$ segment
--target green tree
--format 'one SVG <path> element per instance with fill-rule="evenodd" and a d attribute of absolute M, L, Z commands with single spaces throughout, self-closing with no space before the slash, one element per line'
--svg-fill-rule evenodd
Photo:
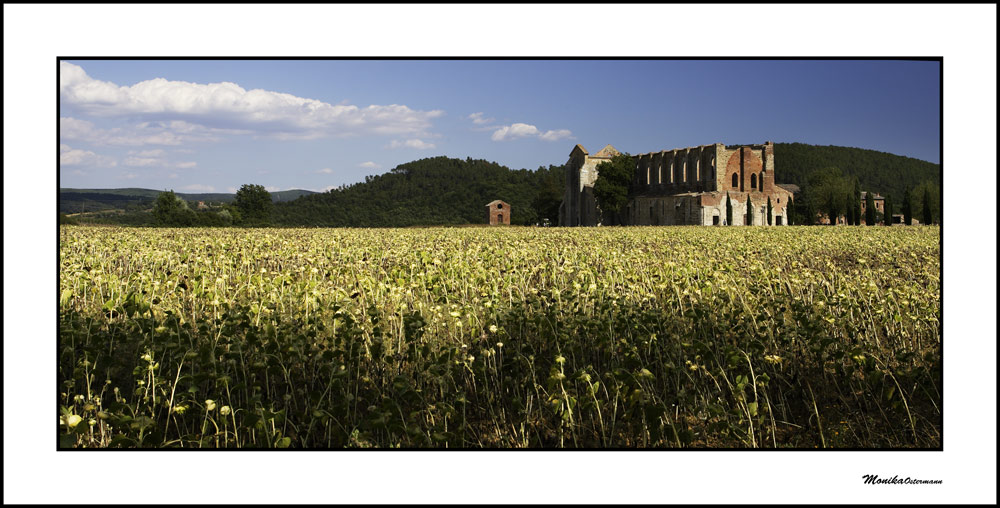
<path fill-rule="evenodd" d="M 884 225 L 891 227 L 892 223 L 893 205 L 892 204 L 891 197 L 887 195 L 885 199 L 883 217 L 884 215 Z"/>
<path fill-rule="evenodd" d="M 597 165 L 596 169 L 599 175 L 594 186 L 594 193 L 597 203 L 601 210 L 603 224 L 621 224 L 620 213 L 627 203 L 630 184 L 634 173 L 635 163 L 634 159 L 628 154 L 620 154 L 614 156 L 610 161 L 606 161 Z"/>
<path fill-rule="evenodd" d="M 852 196 L 852 212 L 853 220 L 852 225 L 858 226 L 861 222 L 861 198 L 860 183 L 857 177 L 854 177 L 853 182 L 854 186 Z"/>
<path fill-rule="evenodd" d="M 831 225 L 836 225 L 837 219 L 842 215 L 846 216 L 849 207 L 851 190 L 850 181 L 844 176 L 839 168 L 830 167 L 815 171 L 810 174 L 807 206 L 811 205 L 813 210 L 819 210 L 828 215 Z"/>
<path fill-rule="evenodd" d="M 727 191 L 726 198 L 726 225 L 733 225 L 733 209 L 731 199 L 729 194 Z"/>
<path fill-rule="evenodd" d="M 932 222 L 940 222 L 941 213 L 940 192 L 940 186 L 933 181 L 925 180 L 911 190 L 910 196 L 911 200 L 911 210 L 915 218 L 919 213 L 922 219 L 924 208 L 924 201 L 929 202 Z"/>
<path fill-rule="evenodd" d="M 922 220 L 923 224 L 931 224 L 933 221 L 933 217 L 931 209 L 931 198 L 929 186 L 924 188 L 922 211 Z"/>
<path fill-rule="evenodd" d="M 754 216 L 753 211 L 753 205 L 749 195 L 749 193 L 747 197 L 747 202 L 746 225 L 751 226 L 753 225 Z"/>
<path fill-rule="evenodd" d="M 532 206 L 535 211 L 539 221 L 548 219 L 549 223 L 554 225 L 558 223 L 558 216 L 560 204 L 563 197 L 564 183 L 564 172 L 562 167 L 550 166 L 550 168 L 539 167 L 536 173 L 540 180 L 535 198 L 532 201 Z"/>
<path fill-rule="evenodd" d="M 912 218 L 911 197 L 911 193 L 908 187 L 904 192 L 902 207 L 902 211 L 904 218 L 904 224 L 908 226 L 912 225 Z"/>
<path fill-rule="evenodd" d="M 270 193 L 261 185 L 249 184 L 244 184 L 236 193 L 234 204 L 240 212 L 244 224 L 255 226 L 269 225 L 271 220 L 271 215 L 274 207 Z"/>
<path fill-rule="evenodd" d="M 767 225 L 770 225 L 769 226 L 773 224 L 773 211 L 772 204 L 770 196 L 768 196 L 767 205 Z"/>
<path fill-rule="evenodd" d="M 876 212 L 874 199 L 872 191 L 867 191 L 865 199 L 865 221 L 868 226 L 874 226 L 876 223 Z"/>
<path fill-rule="evenodd" d="M 808 225 L 810 226 L 815 224 L 817 212 L 811 199 L 805 199 L 804 202 L 805 211 L 804 214 L 804 225 Z"/>
<path fill-rule="evenodd" d="M 172 191 L 166 191 L 159 194 L 154 204 L 153 213 L 154 223 L 159 226 L 190 226 L 194 224 L 197 218 L 194 211 L 190 209 L 186 201 L 177 195 Z"/>

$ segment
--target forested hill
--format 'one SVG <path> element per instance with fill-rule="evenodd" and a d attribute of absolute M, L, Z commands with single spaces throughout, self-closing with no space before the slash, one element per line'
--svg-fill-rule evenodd
<path fill-rule="evenodd" d="M 319 194 L 304 196 L 291 202 L 276 204 L 272 217 L 276 225 L 299 226 L 368 227 L 401 227 L 419 225 L 481 224 L 486 222 L 486 205 L 497 198 L 511 204 L 512 224 L 536 224 L 547 218 L 553 224 L 557 223 L 559 205 L 562 199 L 564 174 L 561 166 L 540 167 L 536 170 L 513 170 L 493 162 L 468 158 L 464 160 L 440 156 L 402 164 L 384 174 L 367 177 L 365 181 Z"/>
<path fill-rule="evenodd" d="M 815 171 L 832 167 L 839 168 L 846 177 L 857 177 L 863 190 L 870 190 L 884 196 L 891 196 L 896 203 L 901 203 L 904 191 L 928 183 L 941 186 L 941 165 L 907 157 L 866 149 L 832 146 L 820 146 L 797 143 L 775 143 L 775 171 L 776 183 L 785 183 L 794 184 L 805 190 L 809 184 L 809 176 Z"/>

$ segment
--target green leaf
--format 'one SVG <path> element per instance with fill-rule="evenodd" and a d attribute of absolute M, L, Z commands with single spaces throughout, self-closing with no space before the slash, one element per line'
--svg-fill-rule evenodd
<path fill-rule="evenodd" d="M 277 441 L 277 442 L 275 446 L 277 448 L 287 448 L 290 446 L 291 442 L 291 438 L 289 437 L 284 437 Z"/>

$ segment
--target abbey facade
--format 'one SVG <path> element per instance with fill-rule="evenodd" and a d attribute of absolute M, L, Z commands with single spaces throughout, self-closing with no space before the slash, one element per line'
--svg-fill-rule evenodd
<path fill-rule="evenodd" d="M 621 215 L 623 223 L 633 225 L 728 225 L 726 210 L 727 194 L 732 204 L 732 225 L 747 225 L 749 205 L 752 210 L 751 225 L 768 225 L 767 203 L 771 200 L 772 225 L 787 225 L 787 207 L 792 196 L 791 192 L 775 184 L 773 142 L 760 145 L 729 145 L 717 144 L 647 153 L 634 156 L 635 169 L 627 206 Z M 559 216 L 559 226 L 593 226 L 601 224 L 601 214 L 592 192 L 598 177 L 597 165 L 620 153 L 610 144 L 592 156 L 579 144 L 574 147 L 566 164 L 566 186 Z"/>

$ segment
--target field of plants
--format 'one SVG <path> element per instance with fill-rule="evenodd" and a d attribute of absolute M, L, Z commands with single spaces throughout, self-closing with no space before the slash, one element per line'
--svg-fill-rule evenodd
<path fill-rule="evenodd" d="M 154 229 L 64 226 L 60 231 L 57 439 L 61 448 L 933 448 L 941 447 L 941 272 L 939 227 L 756 227 L 321 229 Z"/>

